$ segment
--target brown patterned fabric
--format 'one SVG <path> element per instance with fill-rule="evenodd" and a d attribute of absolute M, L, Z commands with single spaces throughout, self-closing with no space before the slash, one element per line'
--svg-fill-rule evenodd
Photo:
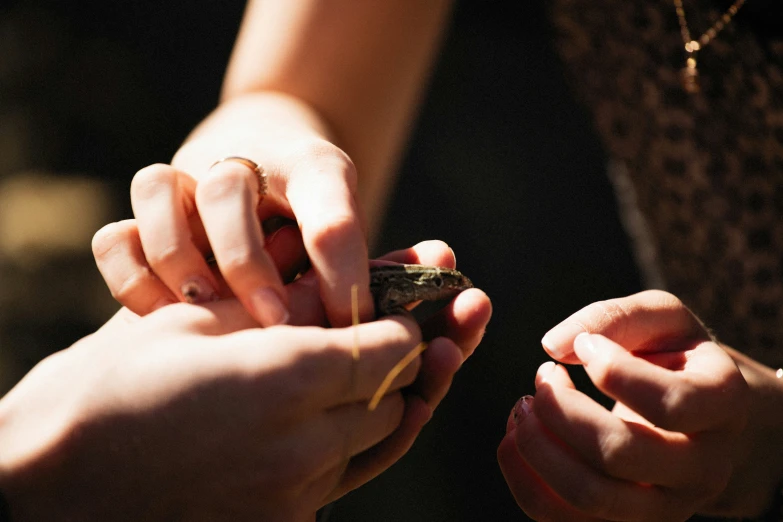
<path fill-rule="evenodd" d="M 685 301 L 724 342 L 774 367 L 783 365 L 783 66 L 783 41 L 762 31 L 757 20 L 764 20 L 764 12 L 750 0 L 735 20 L 699 54 L 698 65 L 703 92 L 691 96 L 682 89 L 679 74 L 686 57 L 672 0 L 550 0 L 558 48 L 575 90 L 594 116 L 596 127 L 615 166 L 620 165 L 630 181 L 620 198 L 634 201 L 643 218 L 643 229 L 631 227 L 643 259 L 656 264 L 647 271 L 661 276 L 658 283 Z M 684 0 L 684 5 L 693 37 L 700 35 L 723 13 L 728 4 L 709 0 Z"/>

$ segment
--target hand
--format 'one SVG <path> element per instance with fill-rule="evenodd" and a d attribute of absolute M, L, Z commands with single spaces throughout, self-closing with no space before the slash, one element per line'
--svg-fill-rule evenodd
<path fill-rule="evenodd" d="M 470 290 L 462 294 L 424 326 L 432 340 L 422 357 L 402 372 L 374 412 L 367 411 L 367 403 L 390 368 L 418 344 L 422 334 L 410 318 L 396 317 L 345 329 L 275 327 L 260 330 L 235 299 L 200 306 L 172 305 L 141 318 L 124 308 L 98 332 L 41 363 L 0 402 L 0 487 L 7 496 L 15 520 L 223 520 L 311 520 L 316 508 L 372 478 L 404 454 L 450 384 L 452 376 L 479 341 L 489 316 L 489 301 L 480 290 Z M 312 322 L 322 315 L 316 277 L 306 276 L 289 285 L 295 322 Z M 454 261 L 452 253 L 440 242 L 429 242 L 388 255 L 387 260 L 410 262 Z M 360 359 L 353 361 L 354 334 L 359 336 Z"/>
<path fill-rule="evenodd" d="M 140 316 L 177 301 L 206 302 L 226 293 L 204 258 L 211 252 L 229 288 L 256 320 L 266 327 L 289 322 L 290 304 L 283 284 L 294 277 L 308 257 L 315 272 L 330 324 L 343 327 L 351 323 L 351 284 L 357 284 L 360 315 L 364 321 L 372 317 L 367 258 L 367 244 L 357 200 L 357 174 L 349 156 L 330 142 L 329 133 L 316 115 L 301 103 L 280 95 L 246 96 L 222 105 L 181 148 L 170 165 L 153 165 L 138 172 L 131 185 L 131 199 L 136 220 L 110 224 L 97 233 L 92 245 L 97 264 L 115 298 Z M 214 162 L 226 156 L 243 156 L 261 165 L 267 178 L 268 191 L 259 205 L 259 181 L 252 168 L 235 161 Z M 261 224 L 272 218 L 285 218 L 296 224 L 282 227 L 265 237 Z"/>
<path fill-rule="evenodd" d="M 563 366 L 550 362 L 542 365 L 536 378 L 536 396 L 521 399 L 508 421 L 507 433 L 498 450 L 498 458 L 507 482 L 521 508 L 537 520 L 684 520 L 698 512 L 733 514 L 721 500 L 739 467 L 736 460 L 748 435 L 746 428 L 750 396 L 745 379 L 727 351 L 713 341 L 698 319 L 674 297 L 658 290 L 593 304 L 574 314 L 545 335 L 541 343 L 558 360 L 580 362 L 599 390 L 617 402 L 611 413 L 575 388 Z"/>

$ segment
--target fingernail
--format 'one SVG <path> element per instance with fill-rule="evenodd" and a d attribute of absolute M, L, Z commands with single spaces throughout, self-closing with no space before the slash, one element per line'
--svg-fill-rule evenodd
<path fill-rule="evenodd" d="M 572 348 L 572 344 L 576 336 L 585 332 L 584 328 L 573 322 L 564 322 L 559 324 L 547 332 L 540 341 L 542 345 L 553 358 L 561 358 L 569 354 Z"/>
<path fill-rule="evenodd" d="M 256 316 L 264 326 L 270 326 L 286 324 L 290 318 L 290 314 L 277 293 L 271 287 L 265 287 L 257 290 L 251 295 L 251 302 Z"/>
<path fill-rule="evenodd" d="M 557 365 L 553 361 L 549 361 L 542 364 L 539 368 L 537 373 L 539 378 L 540 378 L 541 382 L 547 382 L 549 377 L 555 369 Z"/>
<path fill-rule="evenodd" d="M 587 333 L 583 333 L 578 335 L 574 341 L 574 351 L 578 358 L 584 363 L 588 363 L 596 357 L 596 348 L 593 342 L 593 336 Z"/>
<path fill-rule="evenodd" d="M 513 408 L 512 413 L 513 420 L 515 425 L 519 425 L 532 411 L 534 397 L 530 395 L 525 395 L 520 398 L 516 403 Z"/>
<path fill-rule="evenodd" d="M 455 267 L 456 265 L 456 255 L 454 251 L 450 246 L 449 249 L 451 253 L 453 258 L 453 263 Z"/>
<path fill-rule="evenodd" d="M 216 300 L 218 296 L 216 291 L 206 279 L 200 276 L 196 276 L 188 280 L 180 287 L 180 291 L 186 302 L 193 304 L 206 302 Z"/>

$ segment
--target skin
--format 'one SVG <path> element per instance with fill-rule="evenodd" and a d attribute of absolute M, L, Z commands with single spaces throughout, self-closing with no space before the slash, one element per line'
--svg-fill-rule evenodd
<path fill-rule="evenodd" d="M 121 289 L 121 302 L 142 315 L 168 303 L 181 301 L 208 302 L 218 293 L 218 281 L 203 258 L 212 251 L 223 276 L 236 297 L 261 324 L 269 326 L 288 322 L 291 305 L 284 287 L 285 275 L 279 273 L 259 223 L 274 215 L 295 219 L 319 284 L 330 324 L 346 327 L 351 321 L 350 295 L 343 290 L 357 283 L 360 317 L 367 321 L 373 314 L 367 272 L 367 236 L 377 229 L 394 170 L 446 23 L 450 1 L 384 0 L 373 2 L 302 0 L 279 2 L 250 1 L 227 72 L 220 104 L 194 131 L 168 165 L 153 165 L 141 170 L 133 180 L 131 194 L 138 236 L 154 278 L 127 271 L 121 280 L 110 285 Z M 263 167 L 270 187 L 259 207 L 257 178 L 251 169 L 237 162 L 212 163 L 227 156 L 245 156 Z M 96 257 L 101 259 L 115 230 L 104 230 L 96 237 Z"/>
<path fill-rule="evenodd" d="M 449 1 L 381 0 L 372 2 L 300 0 L 281 2 L 250 1 L 228 70 L 220 105 L 190 136 L 169 165 L 155 165 L 138 173 L 131 192 L 136 220 L 110 226 L 98 233 L 93 246 L 100 269 L 117 298 L 140 315 L 184 298 L 183 291 L 192 280 L 204 284 L 201 301 L 223 292 L 219 278 L 202 259 L 212 250 L 230 290 L 261 324 L 295 323 L 295 306 L 282 285 L 304 252 L 310 258 L 329 322 L 339 327 L 350 323 L 350 285 L 358 284 L 361 319 L 373 316 L 367 281 L 367 236 L 376 231 L 397 160 L 448 17 Z M 499 459 L 510 487 L 522 508 L 543 520 L 630 519 L 680 518 L 696 511 L 755 514 L 769 504 L 774 485 L 781 479 L 780 430 L 776 422 L 783 392 L 769 370 L 724 346 L 710 345 L 698 321 L 668 296 L 639 307 L 650 312 L 643 316 L 607 315 L 602 303 L 586 310 L 585 324 L 617 345 L 595 338 L 592 346 L 617 358 L 636 352 L 638 338 L 658 347 L 663 335 L 670 333 L 669 319 L 683 328 L 672 333 L 673 341 L 703 342 L 667 347 L 654 357 L 628 359 L 644 367 L 632 375 L 616 364 L 590 376 L 619 403 L 610 416 L 598 415 L 593 426 L 568 408 L 562 421 L 575 435 L 546 433 L 592 458 L 584 469 L 585 484 L 602 484 L 616 496 L 562 498 L 583 489 L 559 486 L 559 496 L 552 488 L 560 477 L 548 475 L 523 458 L 527 430 L 556 422 L 544 414 L 572 400 L 585 405 L 584 397 L 570 392 L 572 386 L 560 365 L 540 379 L 532 415 L 522 422 L 526 429 L 511 429 L 501 445 Z M 653 463 L 643 458 L 634 473 L 608 468 L 599 447 L 571 439 L 587 432 L 616 434 L 634 420 L 643 427 L 653 418 L 662 420 L 660 454 L 678 450 L 688 457 L 694 485 L 681 483 L 689 471 L 674 466 L 671 477 L 655 477 L 667 486 L 642 491 L 638 512 L 618 512 L 619 505 L 603 505 L 605 498 L 625 498 Z M 709 399 L 725 407 L 726 412 L 695 408 L 698 432 L 710 435 L 682 442 L 686 425 L 670 424 L 672 412 L 661 408 L 663 391 L 652 386 L 638 387 L 671 361 L 672 353 L 695 358 L 679 369 L 665 369 L 674 375 L 667 399 L 680 397 L 685 411 Z M 584 364 L 589 373 L 602 359 L 582 360 L 572 347 L 582 324 L 567 321 L 545 337 L 545 346 L 561 364 Z M 269 178 L 269 194 L 257 205 L 257 182 L 252 170 L 230 161 L 208 169 L 216 159 L 232 155 L 247 157 L 263 166 Z M 288 228 L 266 238 L 258 223 L 279 215 L 296 220 L 302 240 Z M 574 455 L 554 456 L 545 452 L 554 471 L 572 469 Z M 627 408 L 643 390 L 641 419 Z M 698 380 L 705 370 L 715 370 L 722 380 Z M 653 506 L 653 490 L 672 501 Z M 610 389 L 609 383 L 627 383 L 623 390 Z M 749 493 L 741 484 L 762 484 Z M 731 395 L 720 393 L 722 385 L 730 385 Z M 632 449 L 636 443 L 635 431 L 628 444 Z M 618 337 L 625 328 L 632 338 Z"/>
<path fill-rule="evenodd" d="M 176 303 L 141 318 L 125 308 L 94 334 L 42 362 L 0 401 L 0 487 L 9 501 L 14 521 L 42 520 L 105 521 L 138 520 L 229 520 L 312 521 L 317 509 L 377 475 L 405 453 L 448 389 L 453 375 L 478 344 L 491 312 L 488 298 L 477 289 L 460 295 L 420 329 L 411 318 L 397 316 L 350 328 L 290 327 L 260 328 L 236 300 L 228 299 L 200 306 Z M 316 279 L 311 273 L 289 285 L 294 323 L 326 323 Z M 369 413 L 367 403 L 390 368 L 424 339 L 430 340 L 428 349 L 398 376 L 376 410 Z M 453 263 L 453 254 L 443 243 L 429 242 L 385 256 L 386 261 Z M 353 359 L 355 333 L 359 337 L 360 359 Z"/>
<path fill-rule="evenodd" d="M 550 361 L 541 366 L 536 377 L 536 394 L 518 405 L 507 423 L 507 432 L 498 449 L 498 460 L 507 482 L 520 507 L 533 519 L 557 521 L 634 520 L 685 520 L 696 513 L 732 517 L 750 517 L 765 512 L 783 476 L 783 454 L 779 450 L 783 429 L 778 414 L 783 404 L 783 387 L 771 370 L 713 341 L 699 320 L 672 295 L 657 290 L 589 305 L 549 331 L 541 342 L 555 360 L 581 364 L 598 389 L 616 402 L 610 412 L 575 388 L 564 366 Z"/>

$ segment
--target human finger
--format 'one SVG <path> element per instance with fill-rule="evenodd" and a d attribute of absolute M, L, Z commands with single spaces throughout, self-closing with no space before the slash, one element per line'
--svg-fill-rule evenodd
<path fill-rule="evenodd" d="M 433 410 L 417 395 L 412 395 L 405 398 L 405 413 L 396 430 L 387 438 L 378 444 L 352 458 L 348 463 L 342 475 L 339 483 L 327 498 L 327 502 L 333 501 L 367 482 L 387 469 L 407 453 L 421 430 L 431 418 Z"/>
<path fill-rule="evenodd" d="M 655 344 L 667 343 L 673 340 L 704 339 L 709 338 L 708 332 L 697 318 L 674 296 L 663 291 L 651 290 L 625 297 L 593 303 L 573 314 L 547 332 L 541 342 L 546 351 L 556 360 L 569 364 L 579 363 L 573 352 L 573 342 L 577 335 L 584 332 L 601 334 L 624 346 L 631 351 L 661 348 Z"/>
<path fill-rule="evenodd" d="M 92 249 L 98 268 L 114 298 L 133 312 L 144 315 L 164 306 L 177 302 L 177 298 L 157 276 L 148 264 L 144 253 L 135 220 L 125 220 L 106 225 L 95 234 L 92 241 Z"/>
<path fill-rule="evenodd" d="M 215 372 L 258 372 L 260 386 L 272 386 L 272 390 L 258 390 L 259 396 L 280 395 L 277 385 L 291 391 L 291 412 L 307 407 L 317 409 L 328 408 L 348 403 L 366 401 L 372 398 L 391 369 L 417 346 L 421 340 L 419 328 L 411 319 L 396 315 L 381 320 L 341 329 L 328 329 L 309 327 L 284 327 L 240 331 L 224 337 L 225 351 L 220 353 L 223 360 L 213 363 Z M 394 379 L 386 393 L 391 393 L 413 382 L 420 366 L 420 358 L 416 356 Z M 270 368 L 280 368 L 271 378 L 267 373 Z M 270 347 L 263 350 L 257 350 L 258 345 Z M 273 349 L 285 345 L 285 350 Z"/>
<path fill-rule="evenodd" d="M 300 232 L 297 226 L 293 225 L 286 225 L 270 233 L 265 240 L 267 250 L 284 283 L 291 283 L 307 264 L 307 255 Z"/>
<path fill-rule="evenodd" d="M 328 322 L 324 308 L 320 297 L 319 282 L 315 273 L 311 269 L 286 287 L 289 294 L 289 298 L 291 314 L 289 324 L 293 326 L 320 326 L 324 327 L 328 326 Z"/>
<path fill-rule="evenodd" d="M 439 336 L 451 338 L 461 348 L 465 358 L 471 355 L 482 339 L 492 314 L 492 305 L 488 297 L 483 291 L 474 288 L 463 291 L 442 309 L 434 315 L 426 320 L 422 326 L 422 332 L 425 339 L 431 339 Z"/>
<path fill-rule="evenodd" d="M 422 361 L 416 382 L 407 388 L 406 413 L 399 429 L 388 439 L 351 460 L 342 481 L 332 498 L 336 498 L 362 484 L 378 474 L 399 459 L 407 452 L 422 428 L 430 419 L 435 408 L 448 391 L 454 375 L 462 363 L 465 356 L 464 349 L 453 340 L 445 337 L 438 337 L 431 340 L 428 347 L 421 356 Z M 476 318 L 467 307 L 456 304 L 456 312 L 451 312 L 455 317 L 455 324 L 468 323 Z M 489 314 L 487 313 L 477 321 L 482 323 L 482 332 Z M 488 299 L 481 293 L 487 304 L 484 312 L 488 311 Z"/>
<path fill-rule="evenodd" d="M 654 364 L 637 355 L 628 352 L 625 348 L 601 335 L 591 334 L 581 334 L 574 342 L 575 351 L 593 382 L 604 394 L 628 406 L 655 425 L 667 430 L 688 433 L 700 432 L 735 423 L 747 397 L 747 385 L 735 364 L 726 352 L 710 341 L 694 342 L 694 346 L 686 352 L 672 352 L 663 354 L 672 366 L 668 368 Z"/>
<path fill-rule="evenodd" d="M 408 392 L 415 394 L 422 398 L 433 411 L 448 392 L 454 376 L 461 366 L 463 361 L 463 354 L 459 346 L 450 339 L 439 337 L 429 342 L 427 350 L 421 355 L 422 363 L 416 381 L 408 388 Z"/>
<path fill-rule="evenodd" d="M 665 431 L 650 425 L 624 421 L 575 388 L 564 367 L 550 362 L 540 366 L 536 379 L 535 413 L 540 422 L 557 438 L 573 450 L 594 468 L 609 476 L 634 482 L 690 490 L 695 495 L 697 491 L 706 496 L 720 491 L 728 477 L 730 466 L 728 459 L 716 458 L 722 454 L 727 454 L 722 446 L 725 438 L 708 434 L 692 437 L 682 433 Z"/>
<path fill-rule="evenodd" d="M 443 267 L 452 269 L 456 267 L 456 258 L 454 252 L 445 242 L 438 240 L 428 240 L 419 243 L 411 247 L 390 252 L 378 258 L 380 261 L 404 264 L 421 264 L 431 266 Z"/>
<path fill-rule="evenodd" d="M 157 164 L 142 169 L 135 175 L 131 184 L 131 201 L 145 257 L 152 270 L 181 301 L 199 303 L 218 299 L 218 284 L 205 260 L 202 252 L 195 246 L 189 218 L 196 213 L 194 199 L 195 181 L 189 175 L 169 165 Z"/>
<path fill-rule="evenodd" d="M 295 281 L 287 285 L 290 303 L 291 317 L 289 324 L 300 326 L 310 325 L 319 326 L 326 326 L 328 323 L 320 296 L 319 281 L 314 271 L 310 270 Z M 422 242 L 412 247 L 395 251 L 378 258 L 383 262 L 391 262 L 407 264 L 423 264 L 448 267 L 453 267 L 454 256 L 451 250 L 444 242 L 434 240 Z M 273 249 L 269 247 L 270 252 L 275 256 Z M 379 262 L 371 260 L 371 265 Z M 276 261 L 279 267 L 283 263 Z"/>
<path fill-rule="evenodd" d="M 513 414 L 509 416 L 507 432 L 497 449 L 497 458 L 499 466 L 509 489 L 518 505 L 531 519 L 541 522 L 590 522 L 598 520 L 581 513 L 569 506 L 549 488 L 525 461 L 517 450 L 515 440 L 515 424 Z"/>
<path fill-rule="evenodd" d="M 538 418 L 535 407 L 531 410 L 518 412 L 514 434 L 516 449 L 525 462 L 555 494 L 574 510 L 587 516 L 610 520 L 685 520 L 690 514 L 690 507 L 668 490 L 651 485 L 640 484 L 609 477 L 590 466 L 553 435 Z"/>
<path fill-rule="evenodd" d="M 196 203 L 217 264 L 224 279 L 235 295 L 263 326 L 285 324 L 289 318 L 288 297 L 273 259 L 265 247 L 265 242 L 258 216 L 256 211 L 262 187 L 256 170 L 243 162 L 226 160 L 214 164 L 209 173 L 201 179 L 196 189 Z"/>
<path fill-rule="evenodd" d="M 267 249 L 284 283 L 288 284 L 295 280 L 307 265 L 307 257 L 299 230 L 295 225 L 287 224 L 269 231 L 269 236 L 265 239 Z M 214 256 L 210 255 L 208 259 L 208 263 L 218 283 L 220 298 L 236 297 L 220 271 Z"/>
<path fill-rule="evenodd" d="M 345 153 L 327 142 L 314 144 L 310 153 L 304 155 L 297 161 L 288 178 L 285 195 L 299 224 L 311 263 L 319 279 L 321 296 L 330 322 L 333 326 L 348 326 L 352 320 L 352 298 L 350 288 L 356 284 L 359 316 L 363 322 L 372 318 L 373 306 L 369 288 L 368 252 L 366 239 L 356 198 L 356 173 L 354 165 Z"/>
<path fill-rule="evenodd" d="M 457 296 L 449 305 L 424 324 L 423 331 L 425 339 L 435 335 L 439 335 L 430 341 L 430 347 L 422 356 L 422 366 L 416 381 L 410 389 L 413 393 L 417 393 L 434 409 L 447 393 L 454 375 L 464 362 L 473 352 L 481 340 L 492 312 L 491 304 L 487 296 L 481 290 L 471 289 Z"/>
<path fill-rule="evenodd" d="M 266 451 L 275 454 L 291 454 L 286 465 L 294 469 L 306 469 L 312 481 L 336 468 L 343 469 L 349 459 L 384 440 L 397 429 L 404 414 L 405 404 L 401 393 L 393 393 L 383 398 L 374 411 L 368 411 L 365 403 L 351 403 L 313 413 L 305 414 L 306 418 L 300 418 L 293 425 L 291 435 L 277 439 L 277 446 L 269 446 Z M 328 494 L 336 485 L 336 480 L 324 494 Z M 298 448 L 308 448 L 305 453 Z"/>

